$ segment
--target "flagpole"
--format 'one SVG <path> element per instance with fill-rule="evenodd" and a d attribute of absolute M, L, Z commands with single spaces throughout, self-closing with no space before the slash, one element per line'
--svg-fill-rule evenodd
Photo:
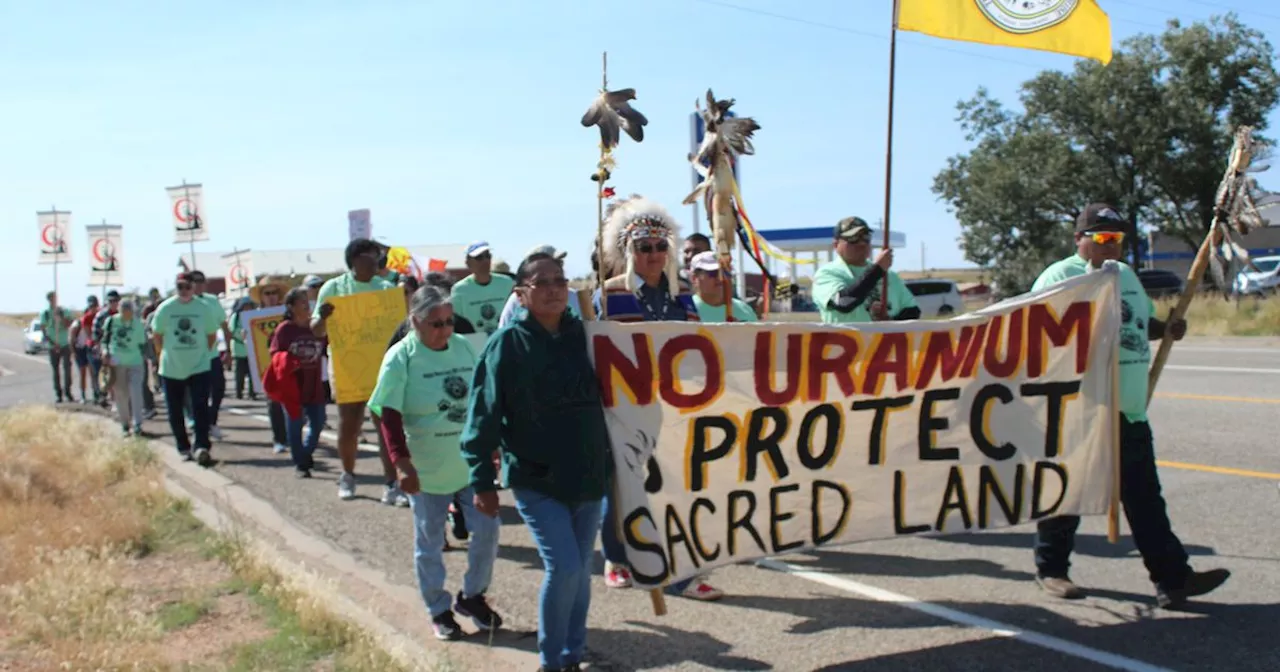
<path fill-rule="evenodd" d="M 890 250 L 890 229 L 893 136 L 896 66 L 896 37 L 898 22 L 898 0 L 893 0 L 891 22 L 889 66 L 887 133 L 885 171 L 885 190 L 883 212 L 883 249 Z M 889 306 L 889 277 L 886 271 L 881 294 L 881 305 L 887 310 Z"/>
<path fill-rule="evenodd" d="M 596 253 L 597 261 L 597 282 L 600 294 L 600 313 L 596 319 L 605 319 L 607 315 L 607 303 L 604 286 L 607 279 L 606 267 L 604 257 L 604 222 L 603 213 L 604 191 L 607 178 L 605 163 L 609 150 L 602 143 L 600 155 L 600 178 L 597 183 L 597 249 Z M 602 95 L 608 91 L 607 72 L 607 50 L 602 55 L 602 82 L 601 89 Z"/>

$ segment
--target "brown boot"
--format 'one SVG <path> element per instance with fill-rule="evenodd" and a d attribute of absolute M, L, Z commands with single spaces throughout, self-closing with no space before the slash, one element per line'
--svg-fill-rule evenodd
<path fill-rule="evenodd" d="M 1036 576 L 1036 583 L 1048 594 L 1061 599 L 1080 599 L 1085 597 L 1085 592 L 1077 586 L 1067 577 Z"/>

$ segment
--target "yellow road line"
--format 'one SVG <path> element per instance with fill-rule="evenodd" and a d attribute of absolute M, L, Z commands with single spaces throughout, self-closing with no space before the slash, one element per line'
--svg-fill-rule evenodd
<path fill-rule="evenodd" d="M 1280 404 L 1280 399 L 1275 398 L 1245 397 L 1175 393 L 1156 393 L 1153 397 L 1180 400 L 1186 400 L 1209 401 L 1233 403 L 1278 404 Z"/>
<path fill-rule="evenodd" d="M 1280 480 L 1280 473 L 1264 472 L 1189 463 L 1175 462 L 1161 460 L 1156 463 L 1162 467 L 1181 469 L 1220 474 L 1274 480 Z"/>

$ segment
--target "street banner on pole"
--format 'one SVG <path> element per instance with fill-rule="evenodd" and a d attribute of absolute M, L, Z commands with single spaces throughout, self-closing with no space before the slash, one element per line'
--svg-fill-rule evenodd
<path fill-rule="evenodd" d="M 73 258 L 68 234 L 71 224 L 71 212 L 51 210 L 37 213 L 39 236 L 39 264 L 64 264 L 71 263 Z"/>
<path fill-rule="evenodd" d="M 191 243 L 209 240 L 209 236 L 203 203 L 202 184 L 183 184 L 178 186 L 165 188 L 171 202 L 171 220 L 174 230 L 174 243 Z"/>
<path fill-rule="evenodd" d="M 93 287 L 124 286 L 122 248 L 122 225 L 99 224 L 86 226 L 90 256 L 90 270 L 88 285 Z"/>

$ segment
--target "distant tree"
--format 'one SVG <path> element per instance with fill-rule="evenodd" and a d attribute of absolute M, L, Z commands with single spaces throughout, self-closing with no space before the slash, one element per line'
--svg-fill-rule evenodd
<path fill-rule="evenodd" d="M 1073 72 L 1045 71 L 1021 85 L 1022 112 L 1010 111 L 981 88 L 971 100 L 959 102 L 957 120 L 974 146 L 970 153 L 954 156 L 934 179 L 933 190 L 956 216 L 962 229 L 960 243 L 968 260 L 989 269 L 1004 296 L 1025 292 L 1045 265 L 1070 253 L 1070 230 L 1075 217 L 1090 201 L 1108 201 L 1137 226 L 1149 225 L 1198 247 L 1212 221 L 1214 196 L 1224 170 L 1236 127 L 1250 124 L 1260 131 L 1267 127 L 1266 117 L 1280 100 L 1280 77 L 1274 65 L 1274 51 L 1265 37 L 1230 14 L 1186 27 L 1172 20 L 1162 35 L 1138 35 L 1125 41 L 1106 67 L 1092 60 L 1077 61 Z M 1137 255 L 1137 235 L 1129 251 Z"/>

